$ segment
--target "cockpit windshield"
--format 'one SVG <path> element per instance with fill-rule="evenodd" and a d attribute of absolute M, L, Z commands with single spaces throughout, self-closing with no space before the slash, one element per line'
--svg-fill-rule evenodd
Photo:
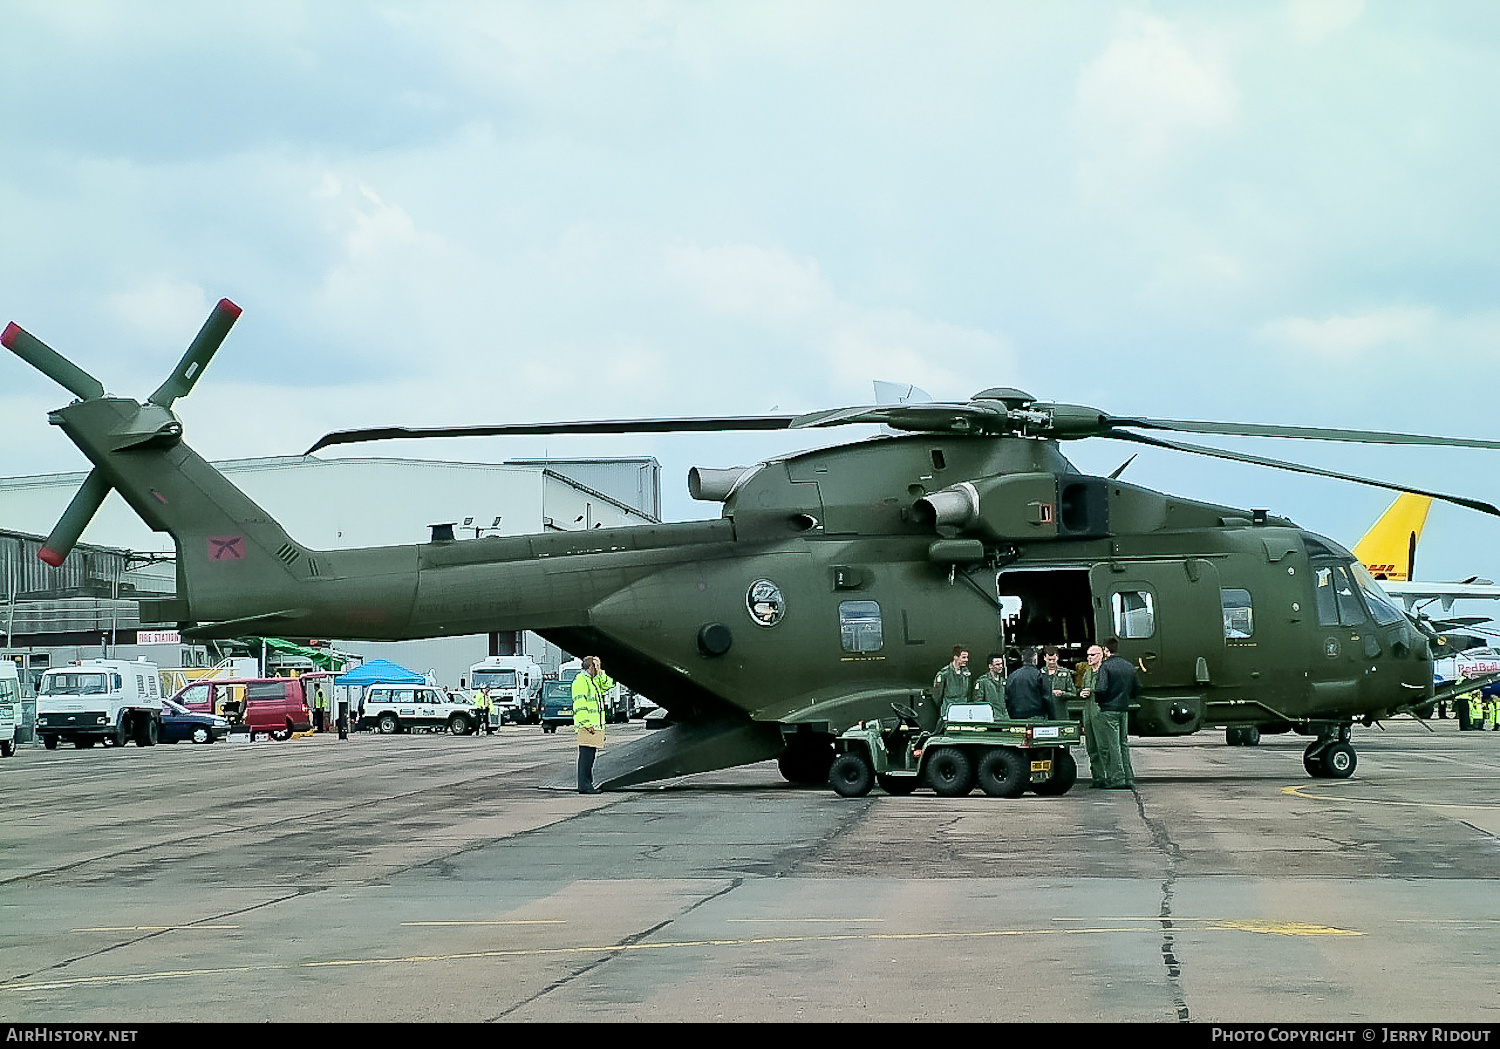
<path fill-rule="evenodd" d="M 1356 561 L 1350 565 L 1350 570 L 1362 593 L 1374 619 L 1379 625 L 1389 625 L 1403 620 L 1405 615 L 1363 565 Z"/>

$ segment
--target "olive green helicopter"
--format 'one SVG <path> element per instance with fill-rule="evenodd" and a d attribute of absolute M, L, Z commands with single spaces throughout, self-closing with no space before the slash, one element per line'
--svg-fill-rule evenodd
<path fill-rule="evenodd" d="M 1431 630 L 1402 611 L 1344 547 L 1271 514 L 1185 499 L 1076 469 L 1060 451 L 1061 441 L 1100 437 L 1423 494 L 1500 517 L 1500 509 L 1485 502 L 1164 438 L 1170 432 L 1499 449 L 1500 442 L 1365 431 L 1114 416 L 1089 407 L 1043 402 L 1012 388 L 986 389 L 965 403 L 896 404 L 790 415 L 586 421 L 422 429 L 391 427 L 330 433 L 309 450 L 378 439 L 517 434 L 582 434 L 772 430 L 879 424 L 897 432 L 730 469 L 692 469 L 691 496 L 723 505 L 713 520 L 368 548 L 317 550 L 302 545 L 186 444 L 172 403 L 189 393 L 241 312 L 222 299 L 169 378 L 143 402 L 109 395 L 96 379 L 12 323 L 0 342 L 77 397 L 49 415 L 94 466 L 41 550 L 43 560 L 60 565 L 111 488 L 176 547 L 176 597 L 141 601 L 141 622 L 175 625 L 191 638 L 279 635 L 388 641 L 530 629 L 569 652 L 601 655 L 613 676 L 667 709 L 668 726 L 601 755 L 595 782 L 614 788 L 775 758 L 791 782 L 826 782 L 834 737 L 852 725 L 914 703 L 957 642 L 979 653 L 1056 643 L 1072 656 L 1111 635 L 1141 671 L 1143 691 L 1128 721 L 1137 736 L 1178 736 L 1223 726 L 1233 743 L 1291 729 L 1312 737 L 1303 764 L 1313 777 L 1347 777 L 1357 764 L 1350 729 L 1434 702 Z"/>

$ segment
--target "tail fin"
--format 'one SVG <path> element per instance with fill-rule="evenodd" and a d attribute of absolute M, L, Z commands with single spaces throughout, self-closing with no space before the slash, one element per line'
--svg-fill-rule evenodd
<path fill-rule="evenodd" d="M 192 622 L 281 618 L 299 611 L 286 607 L 288 595 L 298 594 L 310 571 L 307 551 L 292 541 L 278 523 L 182 441 L 182 424 L 170 408 L 177 398 L 188 393 L 241 310 L 222 299 L 170 378 L 145 402 L 105 395 L 103 385 L 12 323 L 0 342 L 80 397 L 49 415 L 95 466 L 39 554 L 47 562 L 60 565 L 110 490 L 116 490 L 151 529 L 172 535 L 177 551 L 178 599 L 143 609 L 143 620 L 154 610 L 156 621 Z"/>
<path fill-rule="evenodd" d="M 1353 548 L 1353 553 L 1376 579 L 1404 582 L 1412 580 L 1416 549 L 1432 502 L 1431 498 L 1403 492 Z"/>

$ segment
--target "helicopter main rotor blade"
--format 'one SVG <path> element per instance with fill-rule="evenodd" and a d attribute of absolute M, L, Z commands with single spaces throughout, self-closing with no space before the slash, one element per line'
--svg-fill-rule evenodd
<path fill-rule="evenodd" d="M 522 435 L 545 435 L 750 431 L 787 430 L 797 417 L 790 415 L 729 417 L 689 417 L 654 419 L 577 421 L 527 424 L 503 424 L 483 426 L 418 428 L 398 427 L 369 428 L 337 431 L 324 436 L 303 454 L 308 455 L 328 446 L 396 439 Z"/>
<path fill-rule="evenodd" d="M 169 409 L 176 399 L 188 394 L 242 312 L 240 307 L 226 298 L 219 301 L 172 373 L 148 399 L 148 403 Z"/>
<path fill-rule="evenodd" d="M 1124 427 L 1217 435 L 1289 438 L 1383 444 L 1458 447 L 1500 450 L 1500 441 L 1350 429 L 1254 424 L 1226 423 L 1221 422 L 1105 416 L 1102 422 L 1106 434 L 1115 427 Z"/>
<path fill-rule="evenodd" d="M 1398 492 L 1410 492 L 1462 506 L 1500 518 L 1500 508 L 1483 501 L 1426 490 L 1409 485 L 1392 483 L 1300 464 L 1142 435 L 1122 431 L 1103 435 L 1111 439 L 1126 441 L 1157 447 L 1307 474 L 1338 479 Z"/>

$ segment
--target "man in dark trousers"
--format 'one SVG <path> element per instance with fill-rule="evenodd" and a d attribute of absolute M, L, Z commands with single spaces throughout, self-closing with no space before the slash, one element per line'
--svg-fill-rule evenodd
<path fill-rule="evenodd" d="M 1103 643 L 1105 657 L 1099 669 L 1094 694 L 1098 707 L 1091 724 L 1097 728 L 1100 768 L 1094 775 L 1094 788 L 1128 790 L 1134 788 L 1134 777 L 1129 752 L 1127 728 L 1129 704 L 1140 695 L 1141 688 L 1134 664 L 1117 654 L 1119 643 L 1117 638 L 1110 638 Z"/>
<path fill-rule="evenodd" d="M 1033 647 L 1022 652 L 1020 667 L 1007 678 L 1005 688 L 1006 704 L 1012 719 L 1048 718 L 1050 714 L 1051 686 L 1048 679 L 1037 666 L 1037 652 Z"/>

